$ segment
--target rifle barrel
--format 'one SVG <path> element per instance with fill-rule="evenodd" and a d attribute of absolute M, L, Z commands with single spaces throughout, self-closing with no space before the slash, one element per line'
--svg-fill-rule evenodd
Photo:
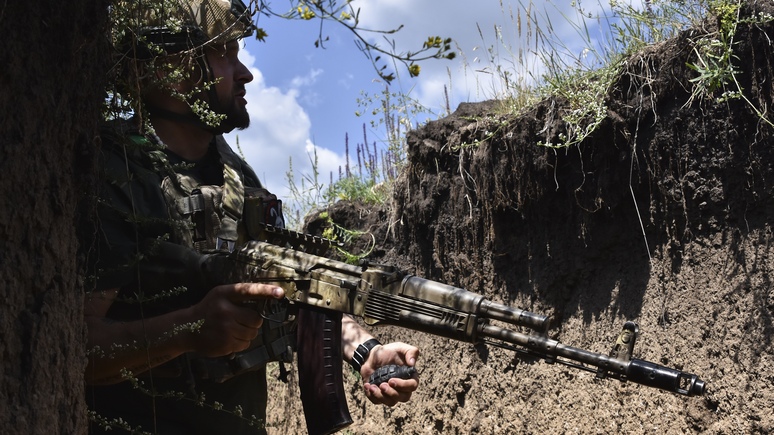
<path fill-rule="evenodd" d="M 525 334 L 491 325 L 481 325 L 479 336 L 498 340 L 528 349 L 531 354 L 539 356 L 549 361 L 565 362 L 555 358 L 563 358 L 598 368 L 597 372 L 600 377 L 610 376 L 623 381 L 628 380 L 643 385 L 688 396 L 695 396 L 705 394 L 705 383 L 694 374 L 684 372 L 640 359 L 622 360 L 598 353 L 566 345 L 541 335 Z"/>

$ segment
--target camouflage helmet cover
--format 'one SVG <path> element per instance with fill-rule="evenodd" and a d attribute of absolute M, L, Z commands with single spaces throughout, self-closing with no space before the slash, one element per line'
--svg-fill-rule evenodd
<path fill-rule="evenodd" d="M 252 22 L 252 13 L 241 0 L 168 0 L 162 12 L 155 10 L 146 11 L 144 20 L 145 24 L 139 33 L 142 39 L 150 45 L 155 45 L 168 53 L 173 53 L 196 48 L 215 43 L 222 43 L 243 38 L 252 34 L 255 28 Z"/>

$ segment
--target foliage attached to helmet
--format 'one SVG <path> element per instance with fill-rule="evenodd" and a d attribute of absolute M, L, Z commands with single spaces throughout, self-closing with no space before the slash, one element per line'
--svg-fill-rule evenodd
<path fill-rule="evenodd" d="M 125 53 L 136 59 L 143 59 L 159 55 L 179 53 L 183 51 L 199 49 L 207 45 L 220 44 L 233 40 L 237 40 L 251 35 L 256 27 L 252 22 L 252 11 L 240 0 L 159 0 L 148 2 L 128 0 L 120 2 L 115 7 L 120 7 L 124 4 L 134 11 L 137 26 L 127 26 L 125 30 L 131 33 L 122 35 L 123 43 L 132 44 Z"/>
<path fill-rule="evenodd" d="M 111 7 L 113 28 L 112 40 L 117 60 L 112 81 L 116 88 L 109 90 L 107 118 L 132 116 L 144 111 L 143 97 L 145 90 L 165 86 L 164 83 L 174 83 L 184 77 L 201 77 L 201 90 L 206 91 L 213 84 L 203 52 L 204 47 L 214 47 L 252 35 L 256 29 L 252 21 L 253 13 L 241 0 L 115 0 Z M 196 101 L 195 94 L 178 96 L 193 105 Z M 212 118 L 207 114 L 199 113 L 199 118 Z M 218 122 L 204 121 L 211 126 L 217 126 Z"/>

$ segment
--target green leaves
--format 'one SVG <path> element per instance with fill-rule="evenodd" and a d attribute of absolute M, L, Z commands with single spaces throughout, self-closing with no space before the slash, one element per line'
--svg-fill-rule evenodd
<path fill-rule="evenodd" d="M 693 85 L 692 94 L 687 104 L 691 103 L 696 97 L 708 97 L 719 90 L 724 90 L 730 84 L 735 81 L 736 69 L 733 62 L 739 58 L 733 53 L 736 42 L 734 38 L 739 21 L 739 14 L 740 4 L 726 0 L 716 0 L 710 2 L 710 12 L 716 15 L 719 26 L 718 31 L 699 38 L 692 49 L 696 57 L 696 61 L 687 63 L 686 66 L 695 71 L 699 75 L 689 80 Z M 726 97 L 732 94 L 723 92 Z"/>
<path fill-rule="evenodd" d="M 262 42 L 265 42 L 265 38 L 268 37 L 268 33 L 262 28 L 257 28 L 255 32 L 255 39 Z"/>
<path fill-rule="evenodd" d="M 360 27 L 360 9 L 354 6 L 355 0 L 289 0 L 291 11 L 283 13 L 274 12 L 267 0 L 261 0 L 260 9 L 263 14 L 277 16 L 282 18 L 309 21 L 320 20 L 320 34 L 314 43 L 317 48 L 325 48 L 328 38 L 324 33 L 323 24 L 328 22 L 342 26 L 350 31 L 355 39 L 355 44 L 372 64 L 379 78 L 388 84 L 398 77 L 398 72 L 389 69 L 387 65 L 401 64 L 405 67 L 411 77 L 417 77 L 422 69 L 417 63 L 432 59 L 441 59 L 450 60 L 455 59 L 456 53 L 451 50 L 452 38 L 437 36 L 430 36 L 422 42 L 421 48 L 416 50 L 398 51 L 395 41 L 388 37 L 402 30 L 403 24 L 393 29 L 373 29 Z M 375 42 L 374 36 L 381 36 L 387 47 Z"/>

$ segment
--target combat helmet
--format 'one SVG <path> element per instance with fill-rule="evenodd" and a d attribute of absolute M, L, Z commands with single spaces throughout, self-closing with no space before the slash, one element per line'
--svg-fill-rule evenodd
<path fill-rule="evenodd" d="M 133 17 L 115 37 L 119 43 L 117 47 L 124 73 L 130 78 L 122 90 L 137 107 L 141 107 L 157 116 L 198 125 L 218 134 L 230 131 L 235 128 L 226 121 L 206 121 L 192 111 L 185 113 L 172 112 L 162 107 L 155 106 L 144 100 L 142 90 L 134 86 L 143 81 L 143 89 L 152 89 L 156 86 L 154 74 L 146 74 L 149 69 L 176 67 L 163 61 L 166 56 L 180 54 L 190 68 L 190 73 L 201 83 L 212 83 L 215 79 L 204 52 L 204 48 L 221 46 L 230 41 L 239 40 L 251 35 L 257 30 L 252 21 L 253 13 L 241 0 L 165 0 L 152 2 L 132 0 L 117 0 L 114 12 Z M 216 113 L 222 113 L 214 86 L 203 86 L 200 93 L 194 94 L 191 99 L 199 99 L 208 94 L 207 107 Z M 250 0 L 251 6 L 256 0 Z M 138 80 L 132 78 L 143 77 Z"/>
<path fill-rule="evenodd" d="M 208 45 L 222 43 L 247 37 L 253 34 L 255 27 L 252 21 L 252 11 L 240 0 L 167 0 L 158 7 L 147 7 L 141 14 L 142 23 L 133 39 L 137 42 L 133 57 L 140 58 L 161 54 L 172 54 L 201 48 Z"/>

